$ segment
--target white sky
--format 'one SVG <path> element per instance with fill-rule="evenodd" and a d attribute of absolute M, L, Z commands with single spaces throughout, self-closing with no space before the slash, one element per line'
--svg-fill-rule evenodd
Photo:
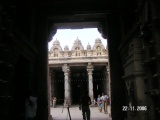
<path fill-rule="evenodd" d="M 80 39 L 83 46 L 85 50 L 88 44 L 89 43 L 93 48 L 94 42 L 95 44 L 95 39 L 100 38 L 102 42 L 106 49 L 107 41 L 107 40 L 102 38 L 100 33 L 98 32 L 97 28 L 89 28 L 85 29 L 58 29 L 56 34 L 54 35 L 52 40 L 50 40 L 52 41 L 48 43 L 48 49 L 50 50 L 51 47 L 53 43 L 53 41 L 57 40 L 55 39 L 59 40 L 61 46 L 64 51 L 64 48 L 67 44 L 69 48 L 70 51 L 72 47 L 74 42 L 77 38 L 78 36 L 79 41 Z"/>

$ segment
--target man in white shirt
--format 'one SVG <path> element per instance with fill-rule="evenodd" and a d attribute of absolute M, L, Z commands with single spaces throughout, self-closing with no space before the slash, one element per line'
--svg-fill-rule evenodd
<path fill-rule="evenodd" d="M 106 114 L 107 112 L 107 100 L 109 97 L 103 93 L 102 94 L 101 98 L 103 102 L 104 113 Z"/>

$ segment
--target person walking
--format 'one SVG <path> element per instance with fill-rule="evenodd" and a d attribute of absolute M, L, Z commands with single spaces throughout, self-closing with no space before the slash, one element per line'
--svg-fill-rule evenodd
<path fill-rule="evenodd" d="M 98 95 L 97 102 L 99 112 L 102 112 L 102 108 L 103 106 L 102 102 L 101 97 L 102 96 Z"/>
<path fill-rule="evenodd" d="M 107 114 L 107 100 L 109 97 L 103 93 L 102 94 L 101 98 L 103 102 L 102 101 L 103 105 L 104 113 Z"/>
<path fill-rule="evenodd" d="M 90 109 L 89 105 L 91 105 L 91 99 L 88 94 L 88 91 L 85 91 L 83 95 L 81 96 L 80 101 L 80 102 L 79 106 L 80 104 L 80 110 L 82 107 L 82 110 L 83 120 L 86 120 L 87 117 L 87 120 L 90 120 Z"/>

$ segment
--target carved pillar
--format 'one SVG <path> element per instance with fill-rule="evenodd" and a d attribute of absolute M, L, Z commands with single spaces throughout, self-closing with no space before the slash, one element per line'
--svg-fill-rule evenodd
<path fill-rule="evenodd" d="M 109 65 L 107 65 L 106 68 L 107 69 L 106 74 L 106 78 L 107 82 L 106 80 L 107 84 L 107 94 L 109 98 L 111 96 L 110 85 L 110 76 Z"/>
<path fill-rule="evenodd" d="M 49 68 L 49 72 L 48 81 L 48 88 L 49 100 L 51 107 L 52 105 L 52 90 L 50 89 L 52 89 L 51 85 L 53 85 L 51 83 L 52 79 L 51 81 L 52 77 L 52 68 Z"/>
<path fill-rule="evenodd" d="M 132 40 L 129 45 L 128 52 L 124 53 L 128 55 L 126 61 L 122 63 L 126 63 L 122 66 L 124 66 L 124 71 L 125 75 L 122 77 L 125 81 L 126 86 L 127 90 L 127 94 L 126 96 L 127 98 L 128 96 L 127 101 L 129 107 L 136 106 L 134 107 L 141 106 L 148 106 L 148 96 L 144 94 L 147 89 L 147 85 L 146 85 L 144 80 L 145 74 L 145 70 L 143 64 L 144 58 L 142 48 L 141 39 L 139 38 L 132 38 Z M 129 120 L 131 119 L 136 120 L 144 120 L 148 119 L 149 113 L 148 115 L 148 110 L 141 112 L 132 112 L 132 114 L 131 115 L 131 111 L 127 111 L 127 117 Z M 133 119 L 133 115 L 135 115 L 134 118 L 135 119 Z"/>
<path fill-rule="evenodd" d="M 107 94 L 111 102 L 111 93 L 110 89 L 111 91 L 110 80 L 110 76 L 109 65 L 107 65 L 106 68 L 107 72 L 106 70 L 106 77 L 107 81 L 106 79 L 107 85 Z M 107 111 L 110 118 L 111 116 L 111 106 L 109 105 L 107 105 Z"/>
<path fill-rule="evenodd" d="M 70 102 L 71 97 L 70 90 L 71 86 L 70 88 L 70 78 L 69 80 L 70 69 L 68 65 L 66 64 L 64 64 L 63 69 L 62 67 L 64 74 L 64 79 L 65 83 L 64 81 L 65 92 L 64 105 L 70 105 L 71 101 Z"/>
<path fill-rule="evenodd" d="M 144 66 L 142 65 L 144 60 L 143 58 L 142 49 L 141 39 L 137 38 L 134 38 L 133 41 L 132 46 L 133 44 L 133 52 L 134 50 L 133 56 L 134 72 L 135 79 L 135 83 L 136 91 L 135 89 L 137 101 L 137 106 L 147 106 L 148 104 L 148 97 L 144 94 L 147 88 L 146 84 L 144 82 L 144 74 L 145 76 Z M 138 117 L 139 120 L 144 120 L 148 119 L 149 113 L 148 115 L 148 111 L 143 111 L 145 112 L 139 112 L 136 114 L 140 115 Z M 132 48 L 130 52 L 131 54 L 132 52 Z M 134 89 L 133 87 L 132 89 Z"/>
<path fill-rule="evenodd" d="M 93 70 L 93 65 L 90 63 L 89 62 L 87 67 L 88 75 L 88 83 L 89 91 L 89 95 L 91 99 L 93 105 L 94 98 L 93 91 L 93 81 L 92 72 L 94 69 Z"/>

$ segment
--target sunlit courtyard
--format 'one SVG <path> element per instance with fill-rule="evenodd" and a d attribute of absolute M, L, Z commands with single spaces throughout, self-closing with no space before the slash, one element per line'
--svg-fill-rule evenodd
<path fill-rule="evenodd" d="M 63 108 L 63 106 L 59 106 L 55 107 L 56 108 L 51 107 L 51 114 L 53 118 L 53 120 L 70 120 L 68 112 L 68 109 L 67 108 Z M 100 112 L 98 111 L 98 107 L 96 106 L 94 107 L 90 107 L 91 114 L 91 118 L 89 119 L 94 120 L 112 120 L 110 116 L 109 118 L 109 114 L 104 114 L 104 112 Z M 82 115 L 82 111 L 78 109 L 80 108 L 77 106 L 73 106 L 69 108 L 71 119 L 72 120 L 81 120 L 83 119 Z"/>

